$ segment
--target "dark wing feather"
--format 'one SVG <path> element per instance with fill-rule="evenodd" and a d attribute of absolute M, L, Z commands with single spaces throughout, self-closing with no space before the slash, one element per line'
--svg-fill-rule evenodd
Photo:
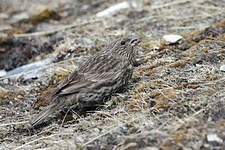
<path fill-rule="evenodd" d="M 100 59 L 102 59 L 105 61 L 99 61 L 99 58 L 88 60 L 89 62 L 86 64 L 84 65 L 88 65 L 85 67 L 90 67 L 92 63 L 94 63 L 99 66 L 98 67 L 93 69 L 93 67 L 88 70 L 84 71 L 83 69 L 83 74 L 82 72 L 81 74 L 79 69 L 78 72 L 79 80 L 74 80 L 68 83 L 60 89 L 60 91 L 58 94 L 58 96 L 66 95 L 69 94 L 76 93 L 84 89 L 89 87 L 94 84 L 104 83 L 105 81 L 109 82 L 113 82 L 120 76 L 123 71 L 121 70 L 124 70 L 125 64 L 120 64 L 121 60 L 120 60 L 116 58 L 110 57 L 107 55 L 102 55 Z M 116 64 L 116 68 L 115 66 Z"/>
<path fill-rule="evenodd" d="M 51 94 L 46 97 L 46 100 L 50 99 L 54 97 L 67 85 L 72 81 L 75 82 L 79 82 L 79 81 L 81 77 L 79 77 L 78 73 L 75 69 L 75 71 L 67 76 L 57 87 Z"/>
<path fill-rule="evenodd" d="M 114 82 L 117 77 L 118 77 L 118 73 L 116 72 L 109 72 L 111 73 L 94 74 L 86 74 L 87 78 L 85 78 L 85 80 L 81 82 L 75 84 L 71 83 L 67 85 L 67 86 L 62 89 L 58 95 L 59 96 L 70 94 L 77 93 L 84 89 L 88 89 L 86 88 L 93 86 L 93 84 L 94 84 L 98 85 L 96 84 L 104 83 L 105 81 L 109 81 Z"/>

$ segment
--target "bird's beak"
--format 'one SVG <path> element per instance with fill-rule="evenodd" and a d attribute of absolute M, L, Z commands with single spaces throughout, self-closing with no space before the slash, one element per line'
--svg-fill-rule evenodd
<path fill-rule="evenodd" d="M 132 46 L 135 46 L 142 41 L 141 40 L 140 38 L 133 38 L 130 42 Z"/>

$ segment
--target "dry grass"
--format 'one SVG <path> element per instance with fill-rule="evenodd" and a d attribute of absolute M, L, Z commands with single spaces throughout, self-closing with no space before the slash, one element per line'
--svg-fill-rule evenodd
<path fill-rule="evenodd" d="M 9 80 L 7 85 L 3 82 L 8 78 L 0 79 L 0 85 L 6 90 L 0 93 L 0 149 L 120 149 L 174 149 L 223 149 L 225 137 L 225 75 L 218 68 L 225 63 L 225 30 L 224 11 L 225 5 L 219 1 L 190 0 L 180 1 L 139 1 L 140 6 L 132 10 L 122 11 L 116 15 L 109 18 L 105 18 L 98 22 L 70 29 L 62 33 L 66 38 L 64 42 L 55 47 L 54 55 L 65 55 L 65 60 L 45 66 L 45 76 L 39 79 L 30 81 L 26 83 L 22 83 L 17 80 Z M 108 41 L 124 34 L 138 34 L 144 38 L 137 51 L 138 66 L 135 68 L 133 78 L 127 90 L 112 97 L 112 99 L 103 106 L 95 110 L 82 114 L 74 110 L 60 116 L 52 117 L 50 121 L 35 128 L 29 126 L 28 121 L 38 110 L 34 111 L 32 107 L 37 100 L 41 103 L 41 96 L 46 89 L 53 86 L 72 70 L 87 56 L 99 50 Z M 180 44 L 166 45 L 161 39 L 162 35 L 170 33 L 182 34 L 184 39 Z M 212 133 L 217 135 L 223 142 L 207 140 L 207 136 Z M 95 17 L 89 12 L 83 19 L 78 18 L 76 23 L 82 25 L 85 19 Z M 98 7 L 99 11 L 111 5 L 102 0 L 103 4 Z M 65 22 L 73 23 L 72 19 L 63 18 L 59 24 Z M 74 52 L 80 56 L 73 56 Z M 92 8 L 91 13 L 96 11 Z M 72 52 L 68 50 L 71 46 Z"/>

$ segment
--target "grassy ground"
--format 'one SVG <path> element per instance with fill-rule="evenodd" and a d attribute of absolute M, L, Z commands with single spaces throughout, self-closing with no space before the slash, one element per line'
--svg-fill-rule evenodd
<path fill-rule="evenodd" d="M 188 0 L 178 1 L 160 0 L 149 0 L 134 1 L 137 5 L 130 9 L 121 10 L 112 16 L 96 18 L 95 14 L 121 1 L 87 1 L 66 1 L 62 2 L 42 1 L 7 1 L 1 0 L 1 5 L 0 26 L 7 25 L 11 28 L 4 31 L 5 35 L 1 37 L 0 42 L 14 39 L 14 41 L 33 40 L 38 51 L 45 42 L 62 37 L 63 41 L 55 42 L 50 51 L 39 51 L 23 64 L 53 56 L 57 58 L 54 63 L 48 64 L 44 70 L 44 76 L 35 80 L 24 81 L 21 75 L 14 79 L 0 78 L 0 149 L 120 149 L 124 150 L 137 149 L 150 150 L 165 149 L 225 149 L 225 73 L 220 71 L 220 66 L 225 65 L 225 2 L 220 0 Z M 28 121 L 47 104 L 42 100 L 51 90 L 54 86 L 88 56 L 93 54 L 113 39 L 129 34 L 138 35 L 143 39 L 137 50 L 136 58 L 138 63 L 135 68 L 133 77 L 126 91 L 113 96 L 105 105 L 84 114 L 74 111 L 57 113 L 48 121 L 35 128 L 29 126 Z M 164 34 L 178 34 L 185 38 L 176 44 L 168 45 L 161 39 Z M 28 13 L 28 19 L 19 20 L 14 16 L 23 13 Z M 7 35 L 10 33 L 19 38 L 17 39 Z M 2 46 L 0 50 L 8 50 Z M 24 37 L 18 37 L 22 33 Z M 28 32 L 37 34 L 28 34 Z"/>

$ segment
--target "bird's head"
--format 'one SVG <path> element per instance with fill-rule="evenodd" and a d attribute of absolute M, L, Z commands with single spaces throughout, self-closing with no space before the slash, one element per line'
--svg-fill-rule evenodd
<path fill-rule="evenodd" d="M 132 56 L 132 59 L 134 55 L 134 51 L 133 47 L 137 45 L 137 44 L 141 42 L 141 39 L 139 37 L 135 36 L 126 36 L 126 37 L 118 39 L 114 41 L 110 44 L 110 52 L 112 53 L 120 56 L 123 57 L 130 59 Z"/>

